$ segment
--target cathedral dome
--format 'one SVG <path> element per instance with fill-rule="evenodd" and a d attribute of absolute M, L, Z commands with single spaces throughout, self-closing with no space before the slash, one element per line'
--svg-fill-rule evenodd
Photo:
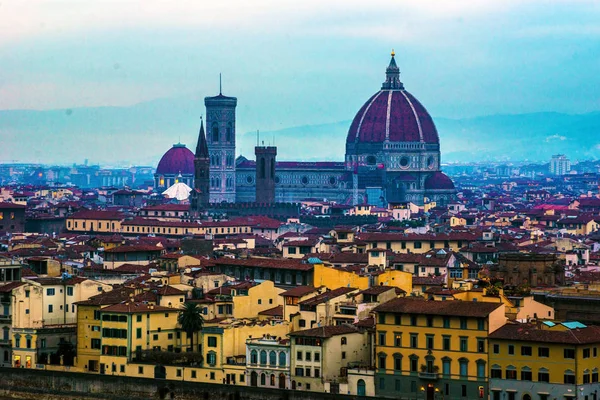
<path fill-rule="evenodd" d="M 164 154 L 157 167 L 156 173 L 161 175 L 180 174 L 184 175 L 189 174 L 194 175 L 194 154 L 182 144 L 176 144 Z"/>
<path fill-rule="evenodd" d="M 425 190 L 454 190 L 455 187 L 452 181 L 448 176 L 443 173 L 438 171 L 439 172 L 435 172 L 431 175 L 425 180 L 424 185 Z"/>
<path fill-rule="evenodd" d="M 439 144 L 439 137 L 434 123 L 430 115 L 420 102 L 411 94 L 405 90 L 403 85 L 399 78 L 399 69 L 395 63 L 394 52 L 386 73 L 386 80 L 383 84 L 381 90 L 374 94 L 361 108 L 354 118 L 349 130 L 346 143 L 382 143 L 387 141 L 392 142 L 418 142 L 430 144 Z"/>

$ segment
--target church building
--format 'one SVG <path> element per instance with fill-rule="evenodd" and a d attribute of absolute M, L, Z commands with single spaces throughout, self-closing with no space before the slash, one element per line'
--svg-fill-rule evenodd
<path fill-rule="evenodd" d="M 235 111 L 238 99 L 222 95 L 205 98 L 207 131 L 206 140 L 208 147 L 210 170 L 210 202 L 254 202 L 271 197 L 274 184 L 274 202 L 298 202 L 308 198 L 333 201 L 344 204 L 369 204 L 382 206 L 409 201 L 422 206 L 427 200 L 445 204 L 453 199 L 456 191 L 452 180 L 440 170 L 441 159 L 439 136 L 433 120 L 423 105 L 406 89 L 400 79 L 400 73 L 393 51 L 381 89 L 371 96 L 359 110 L 350 125 L 345 145 L 346 151 L 345 160 L 338 162 L 323 161 L 319 162 L 285 161 L 273 161 L 274 168 L 270 165 L 271 181 L 258 183 L 259 190 L 270 190 L 270 195 L 257 194 L 257 178 L 266 177 L 264 170 L 257 171 L 256 161 L 241 156 L 235 159 Z M 157 188 L 177 170 L 184 179 L 194 171 L 194 154 L 184 147 L 185 151 L 176 145 L 161 159 L 155 178 Z M 170 159 L 175 156 L 183 158 L 176 162 Z M 265 150 L 257 149 L 257 156 L 263 154 Z"/>

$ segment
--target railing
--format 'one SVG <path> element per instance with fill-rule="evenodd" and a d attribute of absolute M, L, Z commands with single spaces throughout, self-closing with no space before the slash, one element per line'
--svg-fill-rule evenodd
<path fill-rule="evenodd" d="M 439 374 L 438 373 L 430 372 L 419 372 L 418 375 L 421 379 L 432 380 L 437 380 L 439 376 Z"/>
<path fill-rule="evenodd" d="M 265 369 L 277 370 L 280 369 L 284 370 L 289 368 L 289 365 L 270 364 L 266 364 L 256 363 L 248 362 L 250 363 L 242 363 L 242 365 L 246 365 L 249 367 Z"/>
<path fill-rule="evenodd" d="M 44 327 L 52 326 L 71 325 L 76 325 L 77 321 L 77 317 L 70 317 L 62 318 L 58 317 L 60 318 L 49 318 L 42 320 L 42 323 Z"/>

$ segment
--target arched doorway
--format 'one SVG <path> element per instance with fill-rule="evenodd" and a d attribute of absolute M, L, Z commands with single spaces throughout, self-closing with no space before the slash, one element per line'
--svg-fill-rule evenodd
<path fill-rule="evenodd" d="M 294 379 L 291 383 L 291 387 L 293 391 L 294 390 L 296 389 L 296 382 Z"/>
<path fill-rule="evenodd" d="M 360 396 L 366 396 L 366 387 L 365 382 L 363 379 L 359 379 L 357 383 L 357 395 Z"/>
<path fill-rule="evenodd" d="M 522 400 L 532 400 L 532 398 L 530 394 L 525 394 L 522 396 Z"/>
<path fill-rule="evenodd" d="M 270 376 L 270 385 L 271 387 L 275 387 L 275 376 L 276 375 L 272 374 Z"/>
<path fill-rule="evenodd" d="M 285 389 L 286 387 L 286 378 L 284 373 L 280 373 L 279 376 L 279 388 L 281 389 Z"/>
<path fill-rule="evenodd" d="M 266 375 L 265 373 L 261 373 L 260 378 L 260 385 L 262 386 L 266 386 Z"/>
<path fill-rule="evenodd" d="M 252 371 L 250 375 L 250 382 L 251 386 L 252 386 L 256 387 L 258 382 L 258 374 L 254 371 Z"/>

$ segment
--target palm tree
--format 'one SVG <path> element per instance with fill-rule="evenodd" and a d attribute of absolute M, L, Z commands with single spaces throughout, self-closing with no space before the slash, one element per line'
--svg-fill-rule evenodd
<path fill-rule="evenodd" d="M 182 329 L 187 335 L 190 339 L 190 343 L 192 351 L 194 351 L 193 337 L 195 333 L 201 331 L 203 327 L 204 321 L 201 310 L 196 303 L 185 302 L 183 307 L 178 316 L 178 321 Z"/>

